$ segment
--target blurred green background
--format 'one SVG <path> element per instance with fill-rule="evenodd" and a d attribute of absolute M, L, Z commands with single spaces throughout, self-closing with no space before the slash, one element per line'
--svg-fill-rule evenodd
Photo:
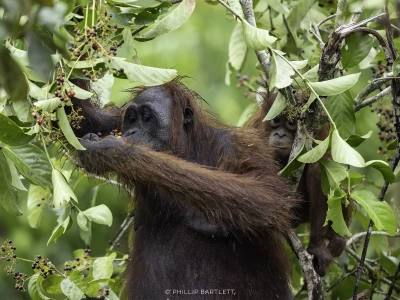
<path fill-rule="evenodd" d="M 179 74 L 191 76 L 183 81 L 203 97 L 223 122 L 235 126 L 245 108 L 249 105 L 250 99 L 243 96 L 245 88 L 237 89 L 235 74 L 231 74 L 231 86 L 225 86 L 226 62 L 228 58 L 228 42 L 235 22 L 226 18 L 226 10 L 220 6 L 209 5 L 199 0 L 197 8 L 187 23 L 177 30 L 146 43 L 136 42 L 135 47 L 142 64 L 155 67 L 177 69 Z M 49 258 L 54 263 L 61 268 L 64 261 L 74 259 L 72 251 L 79 248 L 87 248 L 79 236 L 78 226 L 74 225 L 66 234 L 59 238 L 56 244 L 46 245 L 57 220 L 53 213 L 45 212 L 40 229 L 33 229 L 29 227 L 26 217 L 15 217 L 0 210 L 0 244 L 6 239 L 11 239 L 16 247 L 18 256 L 30 259 L 39 254 Z M 103 255 L 105 250 L 108 246 L 108 242 L 115 234 L 126 215 L 128 204 L 128 198 L 125 192 L 108 183 L 101 186 L 96 204 L 106 203 L 113 212 L 114 222 L 111 228 L 99 225 L 93 225 L 92 256 Z M 375 130 L 372 138 L 358 149 L 367 160 L 376 159 L 376 153 L 379 143 L 375 124 L 379 118 L 367 108 L 357 114 L 357 132 L 364 135 L 370 130 Z M 4 272 L 0 270 L 0 298 L 5 300 L 30 299 L 27 293 L 15 292 L 12 277 L 7 277 Z M 99 182 L 94 179 L 84 179 L 79 182 L 74 190 L 79 200 L 79 207 L 83 209 L 88 206 L 93 194 L 92 188 Z M 116 103 L 123 104 L 128 97 L 122 90 L 129 87 L 125 81 L 116 79 L 112 93 L 112 100 Z M 254 53 L 249 52 L 247 63 L 241 74 L 256 75 L 257 71 L 255 67 L 256 59 Z M 392 206 L 400 200 L 400 189 L 399 184 L 392 186 L 387 196 Z M 373 181 L 378 185 L 382 183 L 381 175 L 372 170 L 368 170 Z M 20 262 L 16 269 L 23 272 L 29 272 L 31 263 Z M 20 207 L 26 210 L 26 195 L 20 192 Z M 363 86 L 356 86 L 352 91 L 353 95 L 361 90 Z M 363 231 L 359 222 L 353 222 L 353 226 L 357 226 L 357 231 Z M 128 246 L 124 243 L 117 250 L 126 251 Z M 397 248 L 397 242 L 391 239 L 391 248 Z M 361 75 L 367 78 L 371 78 L 368 70 Z"/>

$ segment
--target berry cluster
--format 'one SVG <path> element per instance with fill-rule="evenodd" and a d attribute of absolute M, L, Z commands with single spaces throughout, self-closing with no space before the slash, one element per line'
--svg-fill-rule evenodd
<path fill-rule="evenodd" d="M 80 271 L 84 269 L 89 269 L 90 265 L 88 259 L 91 252 L 91 249 L 87 248 L 88 249 L 84 249 L 84 253 L 85 253 L 82 258 L 78 257 L 75 258 L 74 261 L 71 261 L 65 262 L 64 267 L 64 271 L 70 271 L 74 269 L 79 269 Z"/>
<path fill-rule="evenodd" d="M 40 276 L 44 277 L 42 278 L 47 278 L 48 275 L 51 275 L 55 273 L 55 266 L 45 258 L 41 258 L 43 257 L 41 255 L 37 255 L 35 258 L 35 260 L 32 265 L 32 269 L 36 270 L 35 269 L 40 271 Z"/>
<path fill-rule="evenodd" d="M 16 253 L 15 255 L 16 247 L 12 244 L 12 240 L 6 240 L 0 248 L 0 262 L 4 259 L 11 264 L 5 266 L 5 270 L 7 275 L 13 275 L 13 279 L 15 280 L 15 289 L 20 291 L 24 291 L 24 284 L 26 280 L 28 277 L 26 274 L 16 271 L 14 267 L 17 262 L 16 260 L 17 258 Z"/>
<path fill-rule="evenodd" d="M 370 112 L 377 112 L 379 117 L 379 121 L 375 124 L 379 129 L 379 137 L 381 144 L 378 149 L 378 154 L 382 154 L 386 157 L 387 161 L 391 161 L 391 158 L 389 157 L 390 151 L 387 150 L 387 145 L 391 142 L 397 138 L 396 133 L 394 126 L 393 111 L 388 107 L 390 107 L 389 103 L 381 102 L 380 107 L 372 108 Z"/>
<path fill-rule="evenodd" d="M 117 55 L 117 42 L 112 39 L 116 34 L 118 29 L 118 25 L 109 25 L 113 15 L 106 12 L 101 17 L 97 19 L 97 23 L 90 27 L 85 27 L 81 29 L 77 26 L 74 30 L 75 37 L 73 43 L 69 44 L 68 49 L 71 53 L 73 57 L 76 57 L 78 61 L 83 59 L 88 60 L 96 59 L 104 57 L 115 56 Z M 103 74 L 101 68 L 96 71 L 93 67 L 91 70 L 83 69 L 82 72 L 84 76 L 94 82 Z"/>

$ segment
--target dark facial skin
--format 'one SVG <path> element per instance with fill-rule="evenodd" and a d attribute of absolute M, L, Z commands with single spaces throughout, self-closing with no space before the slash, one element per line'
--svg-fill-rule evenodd
<path fill-rule="evenodd" d="M 135 102 L 128 107 L 125 112 L 122 131 L 124 140 L 147 145 L 152 149 L 156 151 L 162 151 L 168 148 L 170 138 L 171 126 L 172 99 L 167 96 L 158 88 L 153 88 L 143 92 L 136 98 Z M 159 98 L 163 95 L 162 99 Z"/>
<path fill-rule="evenodd" d="M 286 159 L 289 157 L 293 143 L 297 127 L 296 122 L 287 119 L 286 115 L 281 115 L 267 122 L 271 128 L 269 140 L 269 144 L 272 148 L 276 156 L 282 159 Z"/>

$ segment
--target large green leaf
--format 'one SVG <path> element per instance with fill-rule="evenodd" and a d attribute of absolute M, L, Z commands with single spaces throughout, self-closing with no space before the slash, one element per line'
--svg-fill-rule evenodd
<path fill-rule="evenodd" d="M 64 279 L 61 283 L 61 289 L 66 296 L 71 300 L 80 300 L 83 298 L 87 288 L 87 282 L 83 274 L 80 273 L 75 270 L 73 270 L 68 272 L 68 277 Z"/>
<path fill-rule="evenodd" d="M 5 156 L 1 150 L 0 153 L 0 183 L 1 181 L 0 188 L 0 204 L 10 213 L 18 216 L 23 215 L 17 205 L 17 194 L 14 188 L 11 183 L 11 175 L 8 163 Z"/>
<path fill-rule="evenodd" d="M 243 20 L 242 23 L 245 41 L 248 47 L 254 50 L 263 50 L 272 45 L 277 39 L 276 37 L 269 35 L 269 31 L 268 30 L 260 29 L 249 24 L 247 21 Z"/>
<path fill-rule="evenodd" d="M 71 227 L 73 222 L 71 216 L 68 216 L 62 223 L 56 226 L 52 233 L 52 234 L 47 243 L 48 246 L 51 241 L 55 240 L 62 235 Z"/>
<path fill-rule="evenodd" d="M 393 212 L 388 203 L 383 201 L 379 201 L 375 195 L 367 188 L 356 188 L 351 192 L 350 196 L 359 204 L 363 207 L 369 216 L 373 221 L 377 229 L 381 231 L 384 230 L 390 235 L 394 235 L 396 231 L 396 220 Z"/>
<path fill-rule="evenodd" d="M 78 150 L 85 150 L 85 149 L 80 143 L 76 137 L 68 121 L 64 108 L 59 108 L 56 113 L 57 117 L 59 120 L 58 124 L 60 128 L 68 142 Z"/>
<path fill-rule="evenodd" d="M 341 188 L 336 188 L 333 192 L 328 199 L 327 203 L 328 205 L 328 209 L 326 219 L 324 226 L 328 225 L 328 221 L 329 219 L 332 223 L 331 227 L 333 228 L 335 232 L 342 236 L 350 237 L 352 235 L 347 226 L 343 216 L 342 203 L 343 203 L 342 199 L 346 199 L 346 194 Z"/>
<path fill-rule="evenodd" d="M 44 188 L 48 187 L 52 187 L 51 175 L 52 169 L 47 157 L 44 152 L 33 144 L 29 144 L 21 146 L 7 146 L 3 148 L 4 153 L 15 165 L 21 174 L 32 183 L 40 186 Z"/>
<path fill-rule="evenodd" d="M 93 93 L 87 91 L 73 84 L 72 82 L 68 81 L 67 84 L 68 90 L 71 91 L 75 92 L 75 93 L 74 97 L 83 100 L 88 99 L 92 97 L 93 95 Z"/>
<path fill-rule="evenodd" d="M 284 110 L 287 104 L 286 100 L 282 94 L 280 93 L 279 92 L 271 107 L 267 114 L 263 120 L 263 121 L 275 119 L 274 118 L 277 116 Z"/>
<path fill-rule="evenodd" d="M 353 147 L 357 147 L 358 146 L 372 135 L 373 131 L 369 131 L 368 133 L 362 136 L 356 135 L 358 134 L 353 134 L 347 139 L 347 143 L 351 146 Z"/>
<path fill-rule="evenodd" d="M 231 35 L 229 43 L 229 47 L 228 51 L 229 57 L 229 61 L 234 69 L 238 71 L 241 70 L 242 67 L 245 60 L 246 55 L 247 51 L 247 47 L 246 43 L 244 39 L 243 29 L 241 25 L 242 24 L 237 24 L 234 28 Z"/>
<path fill-rule="evenodd" d="M 177 76 L 177 71 L 174 69 L 162 69 L 156 68 L 130 63 L 121 58 L 113 57 L 111 63 L 111 67 L 118 70 L 123 69 L 125 74 L 130 81 L 142 83 L 147 86 L 158 85 L 162 84 L 171 80 Z"/>
<path fill-rule="evenodd" d="M 64 177 L 58 170 L 54 169 L 53 170 L 52 175 L 53 187 L 54 185 L 53 192 L 53 204 L 56 209 L 60 208 L 61 206 L 65 206 L 69 203 L 71 198 L 77 202 L 78 202 L 77 198 L 72 190 L 66 181 Z"/>
<path fill-rule="evenodd" d="M 20 67 L 14 60 L 11 56 L 8 49 L 1 45 L 0 48 L 0 86 L 5 90 L 12 100 L 22 100 L 27 98 L 28 92 L 28 86 L 26 78 L 22 71 Z"/>
<path fill-rule="evenodd" d="M 314 163 L 321 159 L 326 152 L 329 146 L 330 140 L 330 136 L 327 137 L 327 138 L 311 150 L 304 154 L 299 157 L 298 158 L 299 161 L 305 163 Z"/>
<path fill-rule="evenodd" d="M 31 184 L 29 188 L 28 194 L 27 205 L 28 213 L 27 211 L 28 217 L 28 221 L 29 225 L 33 228 L 38 228 L 40 224 L 43 214 L 43 210 L 46 202 L 45 201 L 49 195 L 49 191 L 38 186 Z"/>
<path fill-rule="evenodd" d="M 345 39 L 345 46 L 341 49 L 342 57 L 342 64 L 343 68 L 350 68 L 355 66 L 359 64 L 368 54 L 373 46 L 374 42 L 374 38 L 366 35 L 361 36 L 353 34 Z"/>
<path fill-rule="evenodd" d="M 33 104 L 37 107 L 43 110 L 48 112 L 52 112 L 56 109 L 57 109 L 60 103 L 60 99 L 58 97 L 45 100 L 43 100 L 37 101 Z"/>
<path fill-rule="evenodd" d="M 111 277 L 113 273 L 113 262 L 116 257 L 116 253 L 114 252 L 107 257 L 101 257 L 96 259 L 93 263 L 93 276 L 95 280 L 100 279 L 107 279 Z"/>
<path fill-rule="evenodd" d="M 344 92 L 349 89 L 356 84 L 359 78 L 361 73 L 355 73 L 357 74 L 352 74 L 329 80 L 320 82 L 309 82 L 310 85 L 319 96 L 331 96 L 340 94 Z"/>
<path fill-rule="evenodd" d="M 6 157 L 10 170 L 11 174 L 11 181 L 13 186 L 18 189 L 23 191 L 27 191 L 20 178 L 20 176 L 13 162 Z"/>
<path fill-rule="evenodd" d="M 289 86 L 293 81 L 292 77 L 295 75 L 295 70 L 291 67 L 294 66 L 297 70 L 304 68 L 307 64 L 307 60 L 301 61 L 291 61 L 292 66 L 291 66 L 280 56 L 284 54 L 279 51 L 275 50 L 271 50 L 271 59 L 270 74 L 269 72 L 270 78 L 270 91 L 275 87 L 279 89 Z"/>
<path fill-rule="evenodd" d="M 334 122 L 335 123 L 341 137 L 345 140 L 352 135 L 355 131 L 356 120 L 353 105 L 354 101 L 349 91 L 344 92 L 344 93 L 333 96 L 328 97 L 326 101 L 325 105 Z"/>
<path fill-rule="evenodd" d="M 388 183 L 393 183 L 395 179 L 395 176 L 390 166 L 386 162 L 379 160 L 373 160 L 365 163 L 365 167 L 372 167 L 378 170 L 383 176 L 385 181 L 390 182 Z"/>
<path fill-rule="evenodd" d="M 361 168 L 365 166 L 365 162 L 362 156 L 354 149 L 341 138 L 336 128 L 332 133 L 332 138 L 331 147 L 333 160 L 337 162 Z"/>
<path fill-rule="evenodd" d="M 49 80 L 54 70 L 53 62 L 51 57 L 51 53 L 50 49 L 46 47 L 41 39 L 37 37 L 35 33 L 29 33 L 28 38 L 29 42 L 28 55 L 30 65 L 35 72 L 40 77 L 44 80 Z"/>
<path fill-rule="evenodd" d="M 11 146 L 24 145 L 28 143 L 32 140 L 34 136 L 28 135 L 24 133 L 24 132 L 19 126 L 6 116 L 2 114 L 0 114 L 0 142 Z"/>
<path fill-rule="evenodd" d="M 312 6 L 316 1 L 314 0 L 299 0 L 295 5 L 291 12 L 287 18 L 287 21 L 291 30 L 296 30 L 294 29 L 300 28 L 301 24 L 302 19 L 303 20 L 310 10 Z"/>
<path fill-rule="evenodd" d="M 332 190 L 336 189 L 339 185 L 341 181 L 345 179 L 347 175 L 347 171 L 345 167 L 342 165 L 333 161 L 322 158 L 319 161 L 321 169 L 323 173 L 324 191 L 327 194 L 329 194 L 331 190 Z"/>
<path fill-rule="evenodd" d="M 82 212 L 89 220 L 99 224 L 111 226 L 112 224 L 113 218 L 112 214 L 110 210 L 106 205 L 102 204 L 101 205 L 95 206 L 88 209 Z"/>
<path fill-rule="evenodd" d="M 195 0 L 183 0 L 172 12 L 168 14 L 162 19 L 149 26 L 146 32 L 138 37 L 138 39 L 148 40 L 167 33 L 178 28 L 187 21 L 187 20 L 191 15 L 194 10 L 195 6 Z"/>
<path fill-rule="evenodd" d="M 28 288 L 29 296 L 30 296 L 32 300 L 50 300 L 50 298 L 46 297 L 43 293 L 42 289 L 41 288 L 41 282 L 43 281 L 43 277 L 38 273 L 36 273 L 29 279 Z"/>

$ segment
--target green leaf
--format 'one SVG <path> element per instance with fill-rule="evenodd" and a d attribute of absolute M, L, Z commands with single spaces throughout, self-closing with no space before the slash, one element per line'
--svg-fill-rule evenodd
<path fill-rule="evenodd" d="M 328 97 L 326 101 L 325 105 L 337 128 L 341 137 L 346 140 L 348 138 L 355 132 L 356 120 L 353 105 L 353 98 L 348 90 L 344 93 L 333 96 Z"/>
<path fill-rule="evenodd" d="M 379 201 L 373 193 L 369 189 L 365 188 L 356 188 L 351 192 L 350 196 L 359 204 L 363 207 L 369 216 L 373 221 L 376 228 L 380 231 L 384 230 L 389 234 L 393 236 L 396 231 L 396 222 L 394 214 L 388 203 L 383 201 Z"/>
<path fill-rule="evenodd" d="M 79 212 L 77 216 L 77 221 L 78 225 L 82 230 L 87 231 L 89 230 L 88 225 L 89 221 L 85 214 L 83 212 Z"/>
<path fill-rule="evenodd" d="M 355 147 L 359 146 L 359 145 L 367 139 L 370 138 L 373 132 L 374 131 L 369 131 L 368 133 L 362 136 L 361 136 L 354 134 L 350 136 L 347 140 L 347 142 L 350 146 Z"/>
<path fill-rule="evenodd" d="M 325 158 L 321 158 L 319 161 L 322 172 L 323 170 L 323 175 L 327 181 L 327 183 L 329 186 L 329 190 L 333 190 L 337 188 L 342 180 L 344 180 L 347 176 L 347 169 L 342 165 L 333 161 L 324 159 Z M 325 190 L 326 194 L 329 194 L 329 191 Z"/>
<path fill-rule="evenodd" d="M 372 167 L 376 169 L 380 172 L 381 172 L 384 178 L 384 180 L 390 183 L 393 183 L 395 179 L 395 176 L 391 168 L 386 162 L 379 160 L 373 160 L 365 163 L 365 167 Z"/>
<path fill-rule="evenodd" d="M 68 272 L 68 278 L 64 279 L 61 283 L 61 289 L 66 296 L 71 300 L 80 300 L 83 298 L 87 288 L 87 282 L 83 274 L 79 273 L 75 270 L 73 270 Z"/>
<path fill-rule="evenodd" d="M 313 149 L 302 155 L 298 158 L 299 161 L 305 163 L 314 163 L 320 160 L 326 152 L 329 146 L 330 140 L 330 136 L 328 136 L 325 140 L 320 143 L 315 147 Z"/>
<path fill-rule="evenodd" d="M 40 224 L 43 214 L 43 209 L 45 205 L 45 201 L 49 196 L 49 191 L 38 186 L 31 184 L 29 188 L 28 195 L 27 204 L 28 224 L 33 228 L 38 228 Z"/>
<path fill-rule="evenodd" d="M 18 189 L 23 191 L 27 191 L 20 178 L 20 176 L 13 162 L 11 161 L 6 157 L 7 162 L 9 166 L 11 174 L 11 181 L 13 186 Z"/>
<path fill-rule="evenodd" d="M 57 110 L 59 103 L 60 105 L 60 100 L 57 96 L 56 98 L 53 98 L 45 100 L 41 100 L 34 103 L 34 104 L 36 107 L 48 112 L 53 112 L 56 108 Z"/>
<path fill-rule="evenodd" d="M 0 204 L 10 213 L 18 216 L 23 215 L 17 205 L 17 194 L 14 188 L 11 183 L 11 175 L 8 163 L 5 156 L 1 150 L 0 153 L 0 183 L 1 181 L 0 188 Z"/>
<path fill-rule="evenodd" d="M 0 142 L 2 142 L 8 145 L 15 146 L 28 144 L 33 138 L 35 136 L 28 135 L 24 133 L 24 132 L 19 126 L 6 116 L 2 114 L 0 114 Z"/>
<path fill-rule="evenodd" d="M 79 99 L 84 100 L 91 98 L 93 95 L 93 93 L 87 91 L 73 84 L 72 82 L 68 81 L 67 82 L 68 90 L 71 91 L 75 92 L 75 93 L 74 97 Z"/>
<path fill-rule="evenodd" d="M 117 69 L 117 70 L 124 69 L 124 73 L 130 81 L 142 83 L 147 86 L 158 85 L 162 84 L 171 80 L 177 76 L 177 71 L 174 69 L 162 69 L 145 66 L 135 64 L 127 62 L 120 58 L 115 57 L 112 58 L 110 63 L 111 67 Z"/>
<path fill-rule="evenodd" d="M 289 65 L 281 55 L 284 55 L 284 53 L 277 50 L 271 49 L 271 60 L 270 75 L 270 91 L 275 87 L 279 89 L 289 86 L 293 81 L 292 77 L 295 75 L 295 71 L 292 67 L 296 68 L 298 70 L 303 68 L 307 65 L 308 61 L 307 60 L 299 61 L 291 61 L 292 66 Z"/>
<path fill-rule="evenodd" d="M 279 92 L 271 107 L 267 114 L 263 120 L 263 122 L 267 120 L 271 120 L 275 118 L 277 116 L 284 110 L 287 104 L 286 100 L 282 94 L 280 93 Z"/>
<path fill-rule="evenodd" d="M 35 84 L 28 80 L 29 91 L 29 95 L 36 100 L 47 99 L 47 98 L 49 94 L 50 86 L 46 85 L 41 88 Z"/>
<path fill-rule="evenodd" d="M 11 56 L 9 50 L 2 45 L 0 47 L 0 87 L 4 88 L 4 89 L 12 100 L 20 100 L 27 99 L 28 91 L 28 86 L 27 81 L 20 67 L 14 60 Z M 1 133 L 1 127 L 0 130 Z"/>
<path fill-rule="evenodd" d="M 52 187 L 51 174 L 52 168 L 49 162 L 47 157 L 44 152 L 33 144 L 28 144 L 21 146 L 7 146 L 3 148 L 4 153 L 15 165 L 21 174 L 32 183 L 40 186 L 44 188 L 48 187 Z"/>
<path fill-rule="evenodd" d="M 172 12 L 168 14 L 162 19 L 149 26 L 145 33 L 138 37 L 138 39 L 142 39 L 146 40 L 153 39 L 158 36 L 165 34 L 178 28 L 184 23 L 188 20 L 195 8 L 195 0 L 183 0 Z"/>
<path fill-rule="evenodd" d="M 52 179 L 54 188 L 53 191 L 53 204 L 56 209 L 60 208 L 60 206 L 65 206 L 69 203 L 71 198 L 78 202 L 77 198 L 72 190 L 66 181 L 63 175 L 58 170 L 54 169 L 53 168 L 52 175 Z"/>
<path fill-rule="evenodd" d="M 332 143 L 331 147 L 333 160 L 337 162 L 350 165 L 361 168 L 365 166 L 365 162 L 362 156 L 354 149 L 341 138 L 337 130 L 333 130 L 332 135 Z"/>
<path fill-rule="evenodd" d="M 240 3 L 239 0 L 228 0 L 228 3 L 231 8 L 239 15 L 242 20 L 244 17 L 243 11 Z M 230 12 L 227 13 L 231 14 Z"/>
<path fill-rule="evenodd" d="M 310 10 L 312 6 L 315 2 L 315 0 L 299 0 L 296 4 L 291 11 L 290 15 L 287 17 L 287 21 L 291 30 L 296 30 L 294 29 L 300 28 L 301 24 L 302 19 L 303 20 Z"/>
<path fill-rule="evenodd" d="M 243 20 L 242 23 L 245 41 L 248 47 L 254 50 L 263 50 L 270 46 L 272 44 L 277 40 L 277 38 L 269 35 L 269 31 L 268 30 L 260 29 L 249 24 L 247 21 Z"/>
<path fill-rule="evenodd" d="M 100 106 L 103 107 L 110 102 L 111 97 L 112 93 L 112 87 L 114 83 L 114 76 L 109 72 L 107 72 L 102 78 L 95 82 L 91 82 L 91 87 L 95 93 L 97 98 L 100 103 Z"/>
<path fill-rule="evenodd" d="M 247 51 L 247 46 L 245 41 L 244 38 L 243 28 L 242 28 L 241 24 L 237 24 L 234 28 L 231 35 L 229 43 L 229 47 L 228 51 L 229 57 L 229 61 L 234 69 L 238 71 L 242 69 L 245 59 Z"/>
<path fill-rule="evenodd" d="M 320 82 L 309 82 L 310 85 L 315 91 L 319 96 L 331 96 L 340 94 L 344 92 L 349 89 L 356 84 L 359 78 L 361 73 L 355 73 L 357 74 L 352 74 L 329 80 Z"/>
<path fill-rule="evenodd" d="M 342 64 L 343 68 L 351 68 L 358 65 L 369 53 L 374 43 L 374 39 L 368 35 L 364 35 L 360 36 L 360 35 L 353 34 L 345 39 L 345 46 L 341 49 L 342 57 Z"/>
<path fill-rule="evenodd" d="M 28 56 L 30 65 L 37 75 L 44 80 L 49 80 L 54 70 L 53 62 L 51 57 L 51 53 L 50 49 L 45 46 L 40 38 L 37 37 L 36 34 L 31 32 L 32 33 L 28 33 L 29 46 L 28 51 Z"/>
<path fill-rule="evenodd" d="M 76 137 L 68 121 L 64 108 L 59 108 L 56 113 L 57 117 L 59 120 L 58 124 L 60 128 L 68 142 L 78 150 L 85 150 L 85 149 L 80 143 Z"/>
<path fill-rule="evenodd" d="M 113 262 L 116 257 L 116 253 L 114 252 L 107 257 L 105 257 L 97 258 L 93 263 L 93 277 L 95 280 L 102 279 L 106 279 L 111 278 L 111 277 L 113 273 Z"/>
<path fill-rule="evenodd" d="M 39 294 L 37 287 L 37 282 L 40 275 L 41 274 L 37 273 L 33 275 L 32 276 L 29 280 L 28 287 L 29 296 L 30 296 L 32 300 L 42 300 L 42 299 Z"/>
<path fill-rule="evenodd" d="M 293 81 L 292 77 L 295 73 L 294 69 L 281 57 L 274 52 L 276 51 L 271 51 L 271 57 L 270 74 L 269 72 L 270 80 L 270 85 L 269 87 L 270 91 L 275 87 L 279 89 L 289 86 Z"/>
<path fill-rule="evenodd" d="M 357 172 L 351 171 L 350 171 L 348 176 L 350 180 L 350 186 L 354 186 L 358 184 L 362 183 L 362 182 L 365 177 L 366 176 Z M 347 182 L 346 183 L 347 185 Z"/>
<path fill-rule="evenodd" d="M 113 218 L 112 214 L 110 210 L 106 205 L 102 204 L 101 205 L 95 206 L 83 211 L 84 214 L 89 220 L 99 224 L 111 226 L 112 224 Z"/>
<path fill-rule="evenodd" d="M 134 60 L 133 60 L 136 55 L 135 46 L 135 42 L 130 29 L 128 28 L 124 28 L 122 32 L 122 35 L 124 43 L 123 44 L 117 51 L 119 57 L 124 57 L 130 62 L 134 62 Z"/>
<path fill-rule="evenodd" d="M 51 294 L 61 294 L 63 293 L 60 286 L 62 281 L 64 280 L 64 277 L 56 275 L 48 275 L 46 279 L 42 282 L 42 286 L 43 290 Z"/>
<path fill-rule="evenodd" d="M 71 217 L 69 215 L 65 220 L 54 229 L 52 234 L 47 243 L 48 246 L 51 241 L 55 240 L 62 235 L 71 227 L 73 222 Z"/>
<path fill-rule="evenodd" d="M 342 199 L 346 199 L 346 194 L 341 188 L 336 188 L 327 200 L 328 208 L 326 220 L 324 226 L 328 225 L 328 219 L 332 222 L 331 228 L 335 229 L 333 230 L 341 236 L 351 237 L 352 235 L 347 226 L 343 216 L 342 205 L 343 202 Z"/>

